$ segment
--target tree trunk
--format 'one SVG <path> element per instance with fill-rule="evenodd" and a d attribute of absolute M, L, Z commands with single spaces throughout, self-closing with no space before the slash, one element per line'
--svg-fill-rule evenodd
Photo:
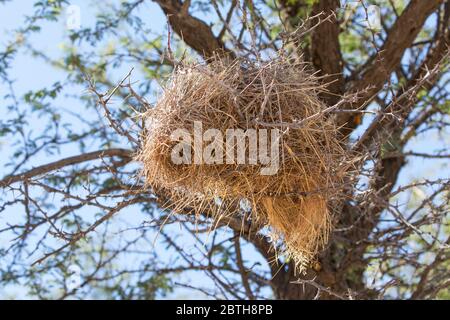
<path fill-rule="evenodd" d="M 275 266 L 272 269 L 272 279 L 271 283 L 276 299 L 287 300 L 309 300 L 313 299 L 330 300 L 354 298 L 358 299 L 375 298 L 374 294 L 371 290 L 367 288 L 364 282 L 364 271 L 367 266 L 360 254 L 346 252 L 345 247 L 341 246 L 331 245 L 330 248 L 323 252 L 318 262 L 315 263 L 302 274 L 295 272 L 295 266 L 291 263 L 285 267 Z M 358 258 L 358 261 L 354 260 L 342 263 L 350 257 Z M 358 292 L 360 296 L 355 296 L 354 292 Z"/>
<path fill-rule="evenodd" d="M 337 288 L 335 278 L 332 273 L 322 270 L 317 271 L 312 268 L 310 268 L 303 274 L 296 273 L 294 265 L 290 264 L 284 269 L 280 270 L 273 276 L 272 285 L 276 299 L 287 300 L 304 300 L 321 299 L 326 300 L 339 298 L 335 295 L 329 293 L 331 292 L 340 292 L 339 288 Z M 318 287 L 307 282 L 313 281 L 319 285 Z"/>

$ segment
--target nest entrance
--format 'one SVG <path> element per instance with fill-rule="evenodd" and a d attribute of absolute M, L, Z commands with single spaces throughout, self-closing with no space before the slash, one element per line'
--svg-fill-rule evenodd
<path fill-rule="evenodd" d="M 180 207 L 189 205 L 200 212 L 215 207 L 214 202 L 219 198 L 225 201 L 239 201 L 245 198 L 251 205 L 251 214 L 257 220 L 270 226 L 275 237 L 283 240 L 282 250 L 301 267 L 309 262 L 326 242 L 331 226 L 329 202 L 339 191 L 345 174 L 340 167 L 345 153 L 340 143 L 338 131 L 332 118 L 325 111 L 326 107 L 317 96 L 324 88 L 318 84 L 317 79 L 307 71 L 307 65 L 300 62 L 293 62 L 281 56 L 261 64 L 240 59 L 230 62 L 218 58 L 207 65 L 185 65 L 175 70 L 154 108 L 141 115 L 147 122 L 147 129 L 143 137 L 143 146 L 136 158 L 144 164 L 142 171 L 148 185 L 169 191 Z M 245 135 L 235 137 L 228 143 L 230 129 Z M 232 161 L 231 155 L 238 156 L 240 152 L 245 155 L 244 161 Z M 263 171 L 272 166 L 277 169 L 265 175 Z M 212 156 L 215 161 L 205 162 L 204 155 L 210 160 Z M 250 133 L 256 133 L 256 141 Z"/>

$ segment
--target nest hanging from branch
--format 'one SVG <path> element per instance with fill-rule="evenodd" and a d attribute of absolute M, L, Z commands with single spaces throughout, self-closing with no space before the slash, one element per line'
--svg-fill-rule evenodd
<path fill-rule="evenodd" d="M 146 122 L 146 129 L 142 136 L 143 143 L 136 159 L 144 164 L 142 172 L 147 184 L 153 188 L 162 189 L 171 194 L 170 208 L 175 212 L 182 208 L 191 207 L 198 213 L 209 212 L 213 215 L 228 214 L 219 203 L 244 201 L 250 205 L 253 219 L 268 225 L 274 237 L 282 242 L 281 249 L 300 267 L 306 266 L 327 241 L 332 224 L 329 202 L 339 196 L 346 175 L 345 154 L 337 128 L 327 106 L 317 97 L 324 89 L 315 76 L 308 72 L 308 65 L 280 55 L 276 58 L 262 63 L 240 59 L 232 61 L 217 58 L 208 64 L 188 64 L 177 67 L 155 106 L 141 115 Z M 228 145 L 229 129 L 249 135 L 231 138 Z M 233 156 L 238 157 L 240 151 L 246 155 L 245 162 L 232 160 Z M 181 143 L 181 132 L 189 132 L 191 139 Z M 257 142 L 252 137 L 256 132 Z M 174 151 L 178 159 L 174 162 Z"/>

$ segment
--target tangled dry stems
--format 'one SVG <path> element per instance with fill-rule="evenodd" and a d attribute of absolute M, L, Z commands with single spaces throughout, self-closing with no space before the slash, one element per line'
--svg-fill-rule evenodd
<path fill-rule="evenodd" d="M 269 226 L 275 239 L 281 239 L 283 244 L 280 249 L 301 268 L 307 265 L 327 242 L 332 225 L 332 218 L 329 202 L 340 196 L 348 170 L 346 155 L 333 116 L 326 112 L 327 107 L 318 97 L 325 89 L 308 70 L 308 65 L 281 55 L 264 63 L 238 59 L 231 62 L 221 58 L 216 58 L 208 64 L 188 64 L 177 67 L 155 106 L 141 115 L 146 120 L 147 128 L 142 137 L 143 145 L 136 159 L 144 164 L 142 172 L 149 186 L 170 192 L 171 201 L 166 205 L 175 212 L 187 206 L 193 207 L 196 212 L 208 211 L 214 215 L 231 214 L 222 208 L 226 202 L 244 201 L 250 204 L 252 219 Z M 280 148 L 280 166 L 276 175 L 261 175 L 262 164 L 174 164 L 170 154 L 178 142 L 172 140 L 171 133 L 178 129 L 184 129 L 193 133 L 195 121 L 201 121 L 204 130 L 217 128 L 224 136 L 229 128 L 252 129 L 270 129 L 277 128 L 281 131 Z"/>

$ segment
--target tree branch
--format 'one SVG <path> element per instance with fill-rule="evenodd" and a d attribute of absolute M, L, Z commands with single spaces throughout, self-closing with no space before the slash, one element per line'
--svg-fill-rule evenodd
<path fill-rule="evenodd" d="M 340 6 L 340 0 L 322 0 L 313 6 L 312 13 L 312 17 L 323 12 L 327 16 L 332 16 L 331 19 L 319 24 L 312 32 L 311 49 L 311 58 L 313 63 L 317 70 L 320 70 L 321 75 L 328 76 L 325 81 L 330 83 L 327 87 L 331 93 L 324 95 L 324 98 L 330 106 L 336 104 L 340 98 L 339 96 L 343 93 L 345 84 L 343 74 L 343 64 L 339 41 L 340 27 L 334 11 Z"/>
<path fill-rule="evenodd" d="M 234 243 L 236 255 L 236 262 L 238 266 L 239 270 L 239 272 L 241 275 L 242 281 L 247 297 L 251 300 L 255 300 L 255 298 L 251 289 L 248 277 L 248 272 L 245 268 L 242 255 L 240 244 L 240 236 L 238 232 L 234 230 Z"/>
<path fill-rule="evenodd" d="M 411 0 L 409 4 L 390 30 L 387 39 L 378 53 L 374 57 L 370 58 L 362 70 L 358 80 L 349 88 L 349 92 L 357 92 L 368 88 L 367 92 L 363 94 L 360 100 L 348 107 L 353 109 L 357 109 L 366 104 L 382 89 L 384 83 L 389 79 L 390 75 L 399 64 L 407 48 L 409 48 L 418 35 L 427 19 L 439 6 L 445 0 Z M 338 118 L 339 125 L 346 125 L 346 131 L 350 131 L 357 125 L 349 122 L 353 115 L 343 113 Z"/>
<path fill-rule="evenodd" d="M 193 16 L 188 13 L 189 5 L 190 1 L 185 1 L 183 5 L 179 0 L 154 0 L 162 9 L 167 16 L 170 24 L 173 29 L 183 40 L 187 44 L 205 58 L 211 58 L 214 54 L 227 52 L 226 53 L 233 56 L 233 53 L 226 49 L 222 41 L 215 37 L 210 27 L 203 21 Z"/>
<path fill-rule="evenodd" d="M 5 187 L 14 183 L 28 179 L 52 171 L 60 169 L 64 167 L 77 164 L 88 161 L 100 159 L 104 157 L 113 157 L 115 156 L 131 160 L 132 156 L 132 151 L 130 150 L 116 148 L 116 149 L 101 150 L 93 152 L 83 154 L 67 158 L 54 162 L 40 166 L 23 173 L 17 175 L 7 176 L 0 181 L 0 187 Z"/>

